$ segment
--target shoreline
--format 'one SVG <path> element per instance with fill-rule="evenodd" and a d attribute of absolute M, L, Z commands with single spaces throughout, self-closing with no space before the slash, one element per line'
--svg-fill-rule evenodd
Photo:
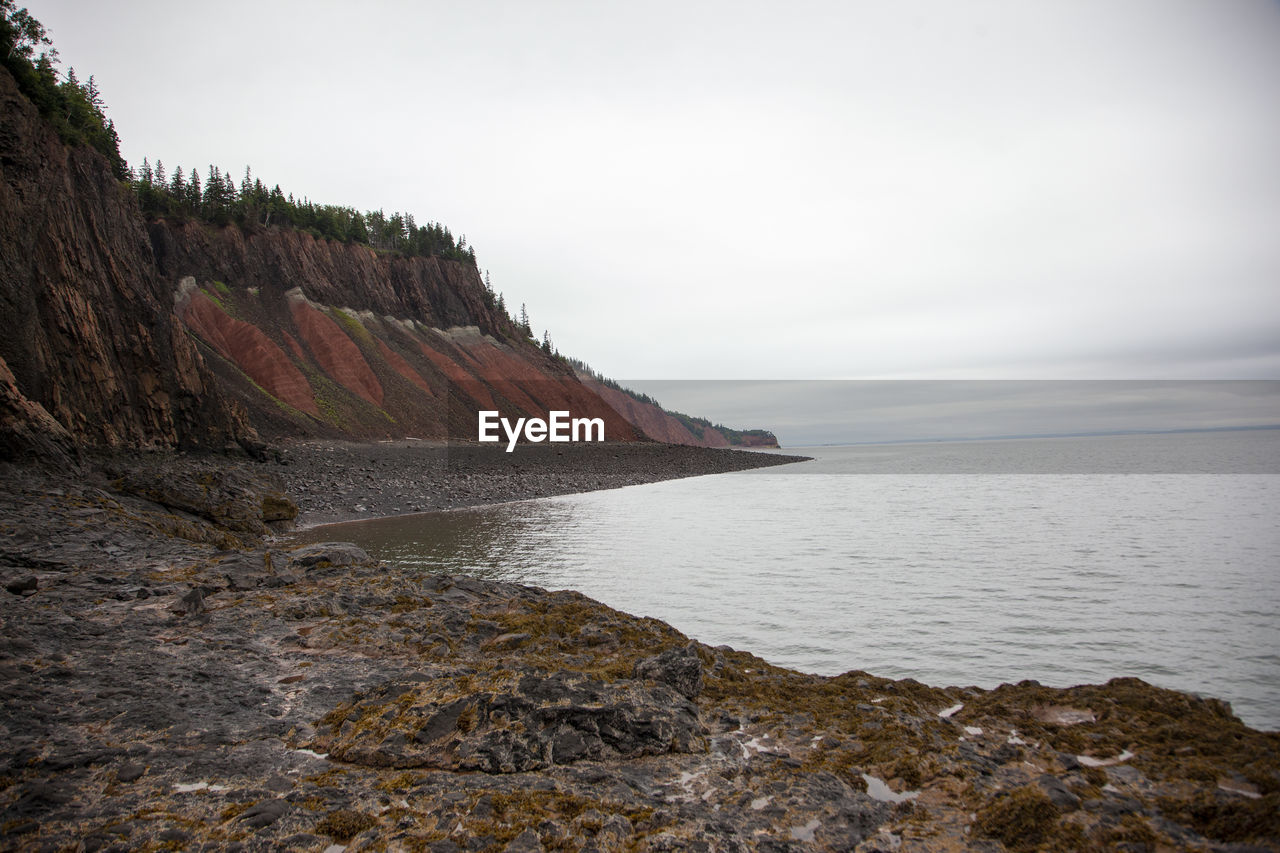
<path fill-rule="evenodd" d="M 327 524 L 520 501 L 806 461 L 812 457 L 769 451 L 690 447 L 643 442 L 607 442 L 596 444 L 524 444 L 510 454 L 498 447 L 473 443 L 432 443 L 400 440 L 387 442 L 303 441 L 282 445 L 282 464 L 274 468 L 299 507 L 298 528 L 309 529 Z"/>
<path fill-rule="evenodd" d="M 705 645 L 656 619 L 631 616 L 576 593 L 472 578 L 395 571 L 347 543 L 285 546 L 268 538 L 296 509 L 281 490 L 280 467 L 365 481 L 368 471 L 338 471 L 350 451 L 320 446 L 280 466 L 210 458 L 131 455 L 76 474 L 0 465 L 8 489 L 0 491 L 0 729 L 9 747 L 0 757 L 0 835 L 5 849 L 374 850 L 673 850 L 707 843 L 724 850 L 1018 850 L 1034 848 L 1280 849 L 1280 734 L 1255 731 L 1234 718 L 1227 704 L 1124 679 L 1063 689 L 1026 681 L 993 689 L 939 687 L 857 671 L 828 678 L 779 668 L 743 651 Z M 734 457 L 641 450 L 621 477 L 652 477 Z M 472 496 L 477 472 L 507 466 L 464 454 L 435 483 L 442 503 Z M 576 481 L 527 462 L 502 487 L 567 490 Z M 611 451 L 581 463 L 582 478 L 615 458 Z"/>

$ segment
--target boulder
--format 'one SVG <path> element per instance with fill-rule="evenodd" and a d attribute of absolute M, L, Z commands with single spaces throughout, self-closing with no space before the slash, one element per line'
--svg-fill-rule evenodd
<path fill-rule="evenodd" d="M 362 549 L 352 543 L 338 542 L 327 542 L 304 546 L 293 551 L 289 556 L 291 566 L 312 573 L 318 570 L 334 568 L 365 567 L 376 565 L 377 561 L 372 558 Z"/>

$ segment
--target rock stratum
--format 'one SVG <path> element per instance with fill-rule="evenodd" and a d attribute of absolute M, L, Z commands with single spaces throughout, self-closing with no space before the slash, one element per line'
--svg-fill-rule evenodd
<path fill-rule="evenodd" d="M 473 264 L 433 257 L 407 257 L 313 237 L 297 229 L 217 227 L 197 222 L 143 221 L 130 190 L 115 179 L 106 160 L 85 147 L 66 148 L 19 92 L 7 72 L 0 71 L 0 307 L 10 325 L 0 342 L 0 450 L 13 459 L 26 452 L 73 452 L 75 447 L 243 448 L 260 454 L 263 442 L 299 437 L 350 438 L 476 438 L 478 409 L 494 409 L 509 417 L 545 417 L 554 409 L 603 420 L 609 441 L 654 440 L 704 446 L 728 444 L 717 434 L 704 438 L 672 430 L 664 413 L 654 405 L 618 409 L 578 377 L 566 362 L 534 345 L 495 304 Z"/>
<path fill-rule="evenodd" d="M 856 671 L 826 678 L 778 668 L 743 651 L 705 645 L 661 622 L 622 613 L 578 594 L 464 577 L 401 572 L 342 542 L 293 545 L 264 537 L 298 513 L 281 473 L 322 464 L 297 457 L 287 465 L 155 456 L 90 460 L 74 480 L 37 469 L 0 466 L 8 488 L 0 494 L 0 738 L 0 846 L 7 850 L 486 850 L 831 850 L 1150 850 L 1252 851 L 1280 849 L 1280 734 L 1250 730 L 1222 702 L 1156 688 L 1132 678 L 1061 690 L 1027 682 L 986 690 L 895 681 Z M 463 490 L 469 477 L 510 462 L 496 451 L 440 476 L 441 490 Z M 528 486 L 556 488 L 550 466 L 523 472 Z M 702 450 L 706 460 L 765 455 Z M 562 467 L 592 477 L 596 461 Z M 328 456 L 323 444 L 293 451 Z M 695 457 L 672 457 L 672 474 Z"/>

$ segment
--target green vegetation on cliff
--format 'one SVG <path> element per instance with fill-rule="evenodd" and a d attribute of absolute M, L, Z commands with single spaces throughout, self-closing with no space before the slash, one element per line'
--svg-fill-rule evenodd
<path fill-rule="evenodd" d="M 36 106 L 42 116 L 56 131 L 66 145 L 85 144 L 98 151 L 109 161 L 117 178 L 127 178 L 128 166 L 119 153 L 119 139 L 112 122 L 105 117 L 103 100 L 92 76 L 81 83 L 72 67 L 62 79 L 56 69 L 59 57 L 45 28 L 24 8 L 17 8 L 13 0 L 0 0 L 0 61 L 14 78 L 23 94 Z"/>
<path fill-rule="evenodd" d="M 279 186 L 270 187 L 252 177 L 248 167 L 238 186 L 229 173 L 211 165 L 203 181 L 195 168 L 186 173 L 178 166 L 169 177 L 158 160 L 154 169 L 145 158 L 136 174 L 120 154 L 118 133 L 105 114 L 105 104 L 92 76 L 82 83 L 72 67 L 63 77 L 57 70 L 59 56 L 45 27 L 24 8 L 18 8 L 13 0 L 0 0 L 0 61 L 17 81 L 19 88 L 68 145 L 86 144 L 107 157 L 117 178 L 131 182 L 145 216 L 198 220 L 222 226 L 234 222 L 242 227 L 278 225 L 309 231 L 314 237 L 363 244 L 412 257 L 435 256 L 476 264 L 475 251 L 466 244 L 465 237 L 455 238 L 448 229 L 435 221 L 419 227 L 410 213 L 371 211 L 362 213 L 350 207 L 318 203 L 284 194 Z"/>
<path fill-rule="evenodd" d="M 475 265 L 476 254 L 463 237 L 455 238 L 446 226 L 433 222 L 419 227 L 412 214 L 395 212 L 388 216 L 381 210 L 362 213 L 351 207 L 318 203 L 283 192 L 278 183 L 270 188 L 247 167 L 239 184 L 227 172 L 211 164 L 203 180 L 197 168 L 185 173 L 180 165 L 168 175 L 161 160 L 153 167 L 145 157 L 142 166 L 130 177 L 144 215 L 150 219 L 169 218 L 180 220 L 192 219 L 220 226 L 234 223 L 247 230 L 275 225 L 296 228 L 311 233 L 314 238 L 361 244 L 411 257 L 437 256 Z"/>

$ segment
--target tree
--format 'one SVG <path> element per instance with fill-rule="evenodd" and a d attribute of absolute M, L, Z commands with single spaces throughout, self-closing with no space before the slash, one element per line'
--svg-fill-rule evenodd
<path fill-rule="evenodd" d="M 198 169 L 192 168 L 190 172 L 190 180 L 187 186 L 187 191 L 186 206 L 193 214 L 199 216 L 201 209 L 202 196 L 200 179 Z"/>
<path fill-rule="evenodd" d="M 185 206 L 186 188 L 184 175 L 181 165 L 176 167 L 172 176 L 169 188 L 169 196 L 175 207 L 180 210 Z"/>
<path fill-rule="evenodd" d="M 526 337 L 532 337 L 533 333 L 531 328 L 528 314 L 526 304 L 522 302 L 519 318 L 519 327 L 524 333 Z"/>
<path fill-rule="evenodd" d="M 16 58 L 20 58 L 30 63 L 37 48 L 43 45 L 52 45 L 47 32 L 37 19 L 31 16 L 26 8 L 16 9 L 13 0 L 0 0 L 0 44 L 7 44 L 6 65 Z"/>

